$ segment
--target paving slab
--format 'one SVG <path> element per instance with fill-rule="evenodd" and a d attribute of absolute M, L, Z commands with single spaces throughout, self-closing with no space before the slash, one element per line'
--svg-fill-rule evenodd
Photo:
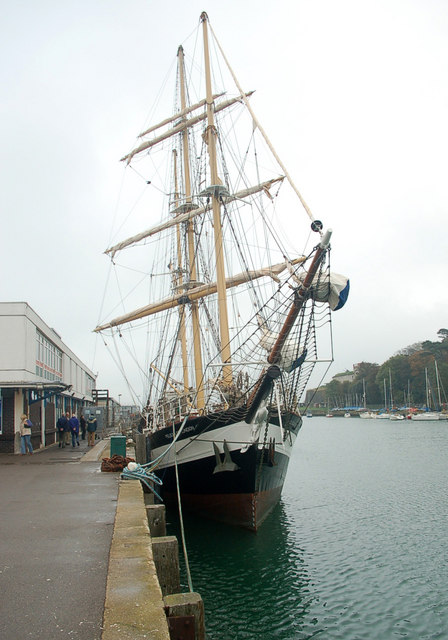
<path fill-rule="evenodd" d="M 86 441 L 76 448 L 53 446 L 29 456 L 0 454 L 0 594 L 0 637 L 5 640 L 69 638 L 76 640 L 101 640 L 109 556 L 117 502 L 119 473 L 101 473 L 99 459 L 109 455 L 106 442 L 100 442 L 93 448 L 87 446 Z"/>

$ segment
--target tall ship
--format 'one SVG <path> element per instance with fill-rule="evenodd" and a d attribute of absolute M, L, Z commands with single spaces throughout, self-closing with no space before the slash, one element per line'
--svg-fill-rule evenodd
<path fill-rule="evenodd" d="M 136 404 L 140 401 L 148 457 L 145 469 L 157 478 L 161 498 L 168 504 L 180 502 L 183 510 L 256 531 L 280 498 L 294 444 L 302 424 L 301 409 L 309 380 L 318 363 L 324 374 L 332 360 L 331 315 L 345 304 L 349 289 L 349 279 L 331 271 L 331 230 L 314 217 L 256 117 L 251 102 L 253 92 L 243 90 L 212 29 L 206 13 L 201 14 L 198 29 L 203 45 L 193 44 L 200 61 L 188 57 L 182 45 L 177 50 L 174 113 L 143 130 L 135 147 L 121 159 L 141 182 L 146 199 L 143 209 L 153 225 L 107 248 L 114 269 L 131 270 L 123 255 L 135 257 L 143 296 L 137 309 L 129 309 L 138 287 L 127 297 L 122 294 L 123 314 L 104 321 L 94 330 L 101 333 L 123 371 Z M 142 392 L 133 388 L 124 360 L 131 360 L 139 370 Z"/>

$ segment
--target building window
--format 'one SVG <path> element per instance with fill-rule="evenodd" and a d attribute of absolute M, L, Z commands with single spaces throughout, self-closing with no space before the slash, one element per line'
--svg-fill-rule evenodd
<path fill-rule="evenodd" d="M 37 329 L 36 334 L 36 375 L 50 381 L 62 381 L 62 352 L 41 333 Z"/>
<path fill-rule="evenodd" d="M 85 373 L 85 377 L 86 393 L 91 396 L 95 385 L 95 381 L 89 374 Z"/>

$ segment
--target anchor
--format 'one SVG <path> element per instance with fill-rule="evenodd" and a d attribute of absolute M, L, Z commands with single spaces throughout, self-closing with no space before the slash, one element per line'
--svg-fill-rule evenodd
<path fill-rule="evenodd" d="M 234 471 L 239 469 L 238 465 L 232 461 L 231 455 L 226 440 L 223 441 L 224 457 L 224 461 L 221 460 L 221 454 L 218 447 L 214 441 L 213 445 L 216 461 L 216 465 L 213 474 L 225 471 Z"/>

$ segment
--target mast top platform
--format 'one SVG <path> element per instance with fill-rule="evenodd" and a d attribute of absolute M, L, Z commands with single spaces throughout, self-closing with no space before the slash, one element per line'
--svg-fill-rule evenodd
<path fill-rule="evenodd" d="M 198 197 L 214 197 L 219 200 L 221 197 L 230 197 L 230 193 L 227 187 L 223 185 L 210 185 L 205 189 L 198 194 Z"/>

